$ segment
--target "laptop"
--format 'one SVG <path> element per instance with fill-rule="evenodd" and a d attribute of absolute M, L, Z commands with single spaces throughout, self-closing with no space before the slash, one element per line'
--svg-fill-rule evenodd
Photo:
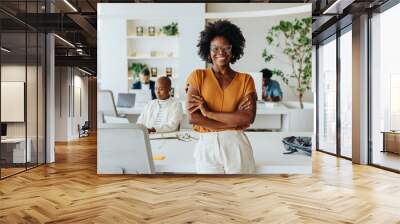
<path fill-rule="evenodd" d="M 117 107 L 126 108 L 130 108 L 134 107 L 135 103 L 136 95 L 135 93 L 119 93 L 118 96 Z"/>

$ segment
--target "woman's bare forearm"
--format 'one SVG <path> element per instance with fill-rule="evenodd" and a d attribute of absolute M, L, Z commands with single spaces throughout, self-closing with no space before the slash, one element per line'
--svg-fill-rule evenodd
<path fill-rule="evenodd" d="M 253 123 L 256 115 L 256 97 L 255 92 L 251 94 L 246 96 L 245 98 L 246 98 L 250 101 L 249 108 L 247 109 L 240 109 L 240 104 L 238 109 L 239 110 L 237 110 L 233 112 L 220 112 L 208 111 L 207 115 L 205 116 L 213 120 L 214 120 L 228 124 L 235 124 L 239 126 L 244 126 L 249 125 Z"/>
<path fill-rule="evenodd" d="M 217 112 L 209 111 L 207 114 L 207 118 L 230 125 L 244 126 L 249 125 L 253 122 L 254 118 L 253 118 L 252 114 L 247 111 L 224 112 Z"/>
<path fill-rule="evenodd" d="M 190 86 L 188 88 L 187 109 L 188 120 L 190 124 L 194 125 L 198 125 L 207 128 L 217 129 L 222 128 L 220 129 L 227 128 L 234 128 L 238 125 L 228 124 L 210 119 L 206 117 L 201 114 L 201 111 L 198 110 L 193 112 L 188 108 L 192 108 L 193 102 L 193 95 L 199 95 L 199 94 L 198 90 L 194 89 Z"/>
<path fill-rule="evenodd" d="M 191 124 L 198 125 L 203 127 L 216 129 L 221 128 L 234 128 L 238 126 L 237 124 L 229 124 L 215 120 L 204 117 L 201 113 L 197 112 L 195 112 L 189 115 L 189 123 Z"/>

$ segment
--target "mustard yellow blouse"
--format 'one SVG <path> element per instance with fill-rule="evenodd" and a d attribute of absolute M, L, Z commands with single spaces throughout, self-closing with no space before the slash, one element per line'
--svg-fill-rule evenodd
<path fill-rule="evenodd" d="M 206 102 L 208 107 L 211 111 L 218 112 L 232 112 L 236 111 L 239 104 L 244 97 L 251 93 L 255 92 L 255 87 L 254 82 L 252 78 L 249 74 L 243 73 L 237 73 L 229 85 L 224 89 L 222 89 L 216 77 L 211 68 L 206 69 L 200 69 L 194 70 L 188 78 L 187 83 L 193 88 L 197 90 Z M 212 129 L 204 127 L 197 125 L 193 125 L 193 130 L 200 132 L 208 132 L 228 130 L 243 130 L 249 126 L 226 129 Z"/>

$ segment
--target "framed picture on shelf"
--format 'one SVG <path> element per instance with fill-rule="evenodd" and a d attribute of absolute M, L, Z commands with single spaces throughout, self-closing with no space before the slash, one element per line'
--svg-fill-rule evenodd
<path fill-rule="evenodd" d="M 151 73 L 151 77 L 157 77 L 157 67 L 151 67 L 150 72 Z"/>
<path fill-rule="evenodd" d="M 166 69 L 165 73 L 167 77 L 171 77 L 172 75 L 172 67 L 166 67 Z"/>

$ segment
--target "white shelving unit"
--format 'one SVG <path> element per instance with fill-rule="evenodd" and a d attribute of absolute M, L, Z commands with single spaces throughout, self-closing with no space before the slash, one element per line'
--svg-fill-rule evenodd
<path fill-rule="evenodd" d="M 173 88 L 177 86 L 179 69 L 179 35 L 173 36 L 168 36 L 160 32 L 161 27 L 178 21 L 163 19 L 164 20 L 150 19 L 139 19 L 133 20 L 127 20 L 127 54 L 128 68 L 131 67 L 132 63 L 139 63 L 146 64 L 151 72 L 151 68 L 157 68 L 157 76 L 151 75 L 151 80 L 155 81 L 158 77 L 166 75 L 166 67 L 172 67 L 172 84 Z M 149 26 L 155 26 L 156 31 L 154 36 L 149 36 L 147 31 Z M 130 88 L 135 80 L 133 78 L 133 74 L 128 73 L 128 88 Z M 138 36 L 135 29 L 140 25 L 144 30 L 143 35 Z M 178 31 L 179 29 L 179 22 L 178 24 Z"/>
<path fill-rule="evenodd" d="M 204 63 L 197 54 L 197 46 L 199 34 L 205 27 L 205 3 L 169 4 L 154 3 L 151 8 L 146 4 L 134 4 L 116 3 L 114 4 L 100 4 L 98 16 L 99 25 L 98 36 L 98 82 L 99 88 L 111 90 L 116 97 L 119 93 L 128 93 L 134 80 L 130 77 L 128 69 L 132 63 L 146 63 L 149 67 L 156 66 L 159 74 L 163 74 L 167 66 L 173 68 L 173 83 L 176 95 L 180 99 L 184 100 L 186 96 L 185 91 L 185 83 L 188 77 L 195 68 L 204 68 Z M 173 22 L 178 23 L 179 34 L 175 36 L 157 35 L 160 28 Z M 147 30 L 150 25 L 156 28 L 156 36 L 149 36 Z M 136 26 L 142 26 L 144 30 L 143 36 L 136 36 Z M 152 50 L 164 52 L 164 55 L 158 54 L 157 57 L 150 57 Z M 172 58 L 167 52 L 173 52 Z M 151 79 L 155 80 L 156 76 Z"/>

